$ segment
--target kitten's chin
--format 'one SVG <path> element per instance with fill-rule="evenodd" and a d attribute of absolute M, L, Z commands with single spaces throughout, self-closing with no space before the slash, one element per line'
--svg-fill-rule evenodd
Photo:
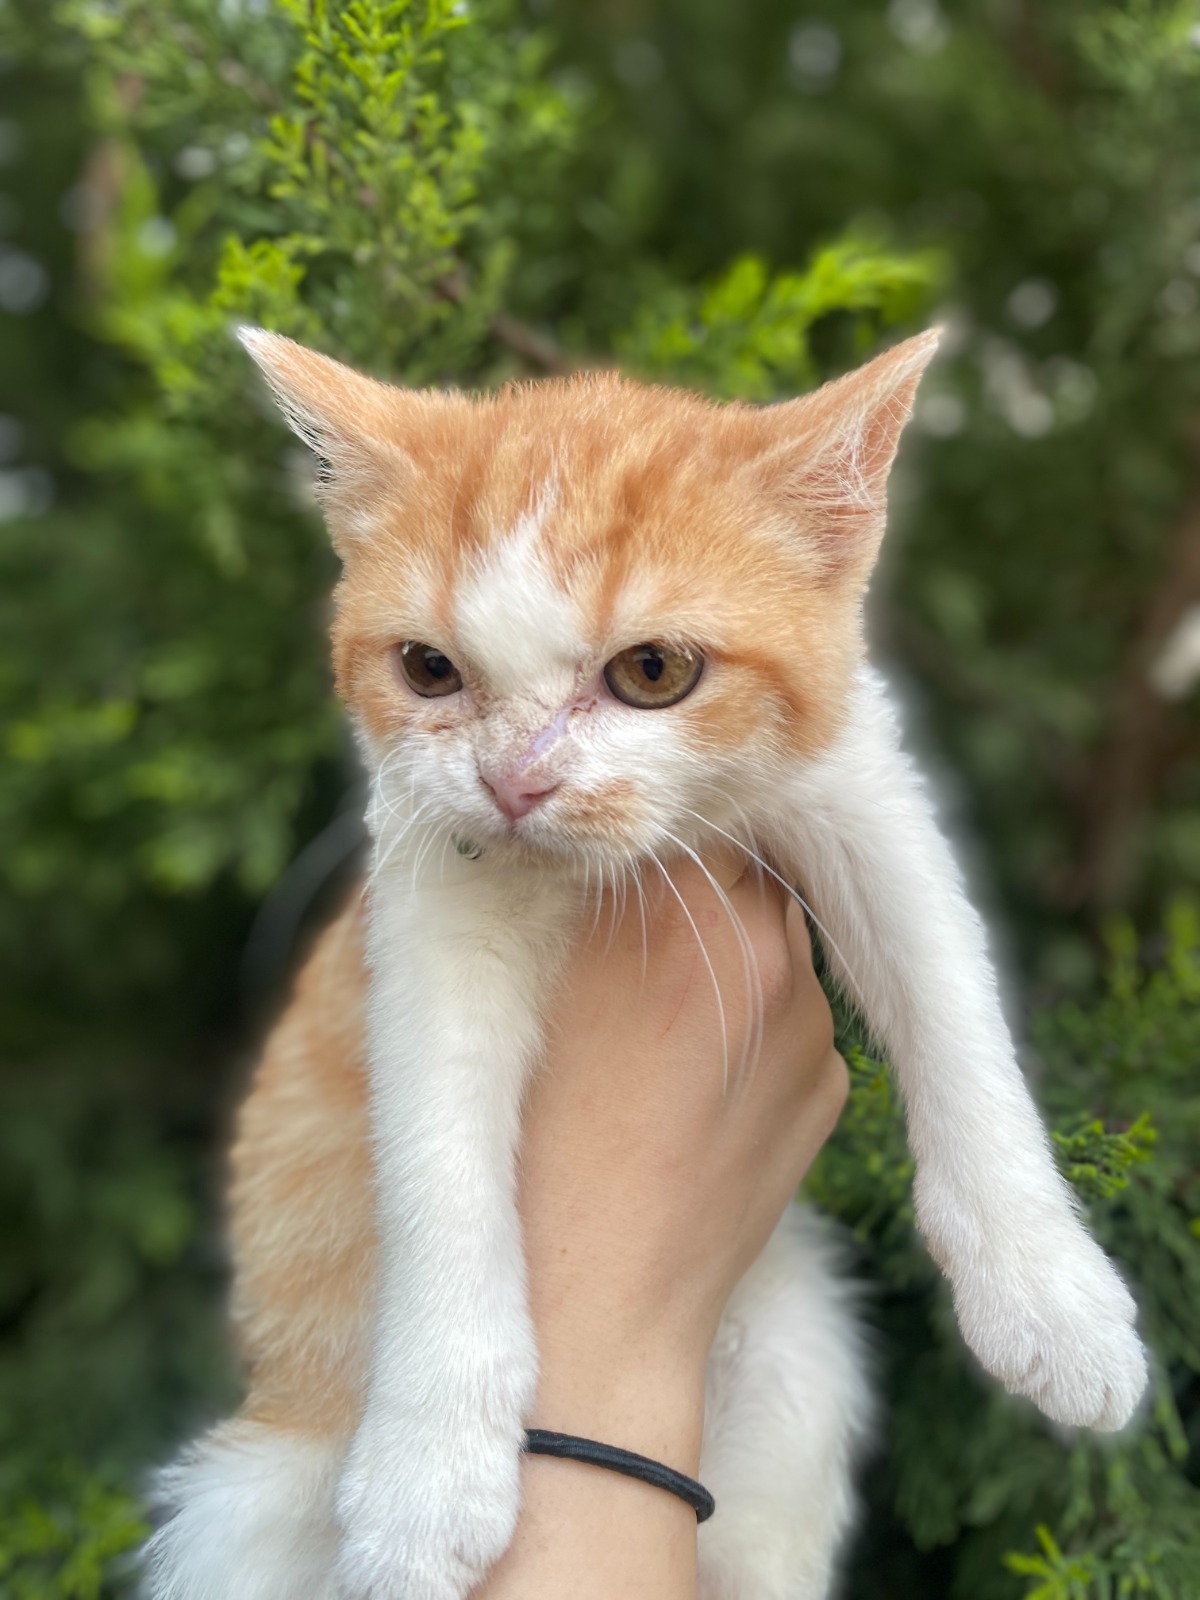
<path fill-rule="evenodd" d="M 615 805 L 610 797 L 576 792 L 550 800 L 519 817 L 508 819 L 497 813 L 467 815 L 454 827 L 455 840 L 467 843 L 480 855 L 487 853 L 535 866 L 577 869 L 581 874 L 618 871 L 632 864 L 645 854 L 644 828 L 639 825 L 641 808 L 631 795 Z"/>
<path fill-rule="evenodd" d="M 453 831 L 456 853 L 467 858 L 509 862 L 526 870 L 549 871 L 592 882 L 615 879 L 645 856 L 642 842 L 631 833 L 615 838 L 556 825 L 551 818 L 531 815 L 510 822 L 466 823 Z"/>

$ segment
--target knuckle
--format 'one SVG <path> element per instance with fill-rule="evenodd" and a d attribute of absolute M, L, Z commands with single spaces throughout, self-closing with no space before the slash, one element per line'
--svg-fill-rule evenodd
<path fill-rule="evenodd" d="M 845 1075 L 848 1088 L 848 1071 L 842 1058 L 835 1050 L 835 1026 L 833 1014 L 824 993 L 820 991 L 820 997 L 816 1018 L 816 1037 L 818 1045 L 824 1056 L 836 1063 L 836 1069 Z"/>
<path fill-rule="evenodd" d="M 811 1100 L 814 1123 L 819 1129 L 822 1139 L 827 1138 L 837 1126 L 849 1097 L 850 1083 L 848 1070 L 841 1056 L 831 1051 L 824 1064 Z"/>
<path fill-rule="evenodd" d="M 764 1012 L 769 1015 L 787 1008 L 794 998 L 796 986 L 791 954 L 785 940 L 780 938 L 761 943 L 755 952 L 758 972 L 758 980 Z"/>
<path fill-rule="evenodd" d="M 825 1069 L 825 1086 L 827 1095 L 836 1117 L 844 1108 L 849 1098 L 850 1090 L 850 1076 L 848 1067 L 842 1055 L 832 1048 L 832 1020 L 830 1026 L 830 1050 Z"/>

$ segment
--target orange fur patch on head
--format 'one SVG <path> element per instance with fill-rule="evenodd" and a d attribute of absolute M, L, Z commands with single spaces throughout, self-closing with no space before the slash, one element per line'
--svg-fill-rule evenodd
<path fill-rule="evenodd" d="M 383 743 L 419 720 L 423 710 L 397 694 L 390 645 L 413 636 L 454 655 L 456 602 L 463 586 L 524 520 L 537 519 L 542 565 L 578 614 L 588 645 L 603 655 L 649 638 L 675 639 L 705 650 L 711 668 L 706 693 L 676 713 L 700 748 L 727 749 L 766 736 L 800 752 L 818 750 L 833 736 L 862 645 L 858 611 L 882 533 L 887 474 L 935 335 L 909 341 L 812 395 L 774 407 L 726 406 L 602 373 L 511 386 L 484 398 L 400 390 L 376 382 L 273 336 L 248 333 L 246 343 L 265 371 L 291 423 L 323 456 L 326 512 L 345 565 L 333 634 L 338 688 L 370 734 Z"/>

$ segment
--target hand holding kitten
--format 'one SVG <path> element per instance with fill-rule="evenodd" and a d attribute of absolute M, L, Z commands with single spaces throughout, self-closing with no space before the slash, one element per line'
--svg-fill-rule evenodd
<path fill-rule="evenodd" d="M 672 874 L 685 906 L 651 883 L 645 918 L 632 896 L 619 913 L 606 905 L 570 961 L 548 1033 L 546 1064 L 530 1086 L 520 1161 L 522 1210 L 534 1317 L 581 1361 L 588 1348 L 599 1366 L 665 1346 L 699 1378 L 728 1296 L 762 1248 L 842 1109 L 848 1089 L 847 1069 L 834 1048 L 831 1012 L 815 973 L 804 918 L 778 887 L 728 851 L 708 857 L 707 866 L 743 929 L 758 978 L 751 978 L 728 911 L 697 865 L 683 862 Z M 557 1414 L 540 1395 L 537 1426 L 587 1433 L 588 1417 Z M 760 991 L 763 1034 L 755 1059 L 742 1062 L 739 1047 L 758 1011 Z M 713 974 L 699 957 L 692 921 L 702 930 Z M 641 1451 L 643 1444 L 623 1438 L 613 1441 Z M 714 984 L 721 988 L 723 1016 L 714 999 Z M 723 1032 L 729 1041 L 727 1081 Z"/>
<path fill-rule="evenodd" d="M 841 1110 L 847 1090 L 846 1068 L 833 1048 L 831 1013 L 814 971 L 804 919 L 769 880 L 763 885 L 730 856 L 705 861 L 746 929 L 765 989 L 763 1045 L 756 1065 L 724 1082 L 724 1042 L 711 984 L 682 911 L 668 893 L 651 901 L 645 927 L 635 899 L 618 912 L 606 903 L 591 933 L 572 954 L 551 1022 L 546 1061 L 531 1086 L 525 1112 L 520 1167 L 520 1202 L 541 1368 L 534 1424 L 618 1443 L 693 1474 L 698 1470 L 706 1362 L 713 1334 L 734 1285 L 759 1253 Z M 531 1458 L 525 1464 L 521 1517 L 513 1545 L 478 1593 L 479 1600 L 533 1600 L 566 1593 L 588 1600 L 645 1593 L 661 1600 L 696 1593 L 696 1524 L 688 1506 L 647 1486 L 567 1463 Z M 742 952 L 721 902 L 698 868 L 688 863 L 674 877 L 689 913 L 704 930 L 732 1037 L 739 1038 L 746 985 Z"/>

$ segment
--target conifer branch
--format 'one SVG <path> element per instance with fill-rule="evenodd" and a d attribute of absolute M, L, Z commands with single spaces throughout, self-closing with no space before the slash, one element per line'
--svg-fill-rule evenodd
<path fill-rule="evenodd" d="M 561 348 L 551 337 L 503 311 L 491 315 L 488 325 L 492 335 L 529 365 L 551 375 L 561 375 L 571 371 L 571 365 Z M 464 304 L 470 294 L 470 287 L 463 273 L 458 272 L 440 277 L 434 286 L 441 297 L 458 306 Z"/>

